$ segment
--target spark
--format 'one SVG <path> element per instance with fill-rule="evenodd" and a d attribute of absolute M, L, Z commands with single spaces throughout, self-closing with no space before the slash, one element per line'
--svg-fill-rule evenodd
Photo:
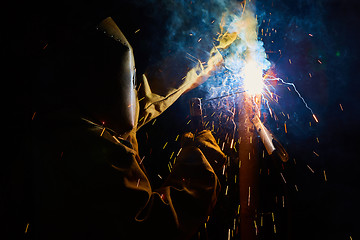
<path fill-rule="evenodd" d="M 323 170 L 324 178 L 326 182 L 327 180 L 327 176 L 325 170 Z"/>
<path fill-rule="evenodd" d="M 306 165 L 311 172 L 314 173 L 314 170 L 308 165 Z"/>
<path fill-rule="evenodd" d="M 182 150 L 182 148 L 180 148 L 176 156 L 180 156 L 179 155 Z"/>
<path fill-rule="evenodd" d="M 233 147 L 234 141 L 234 139 L 231 140 L 230 149 L 234 148 Z"/>
<path fill-rule="evenodd" d="M 186 58 L 194 62 L 195 63 L 200 63 L 201 65 L 201 63 L 200 59 L 199 59 L 187 52 L 186 55 L 187 53 L 187 57 Z M 186 78 L 186 76 L 183 77 Z"/>
<path fill-rule="evenodd" d="M 135 90 L 138 91 L 139 91 L 142 85 L 141 81 L 137 89 Z"/>
<path fill-rule="evenodd" d="M 105 130 L 105 126 L 102 130 L 101 134 L 99 135 L 102 136 Z"/>
<path fill-rule="evenodd" d="M 25 235 L 28 231 L 29 223 L 27 223 L 25 230 Z"/>
<path fill-rule="evenodd" d="M 313 117 L 317 123 L 319 122 L 316 116 L 314 115 L 316 114 L 312 114 Z"/>
<path fill-rule="evenodd" d="M 120 142 L 117 138 L 116 136 L 112 136 L 116 142 L 120 144 Z"/>
<path fill-rule="evenodd" d="M 171 172 L 171 162 L 169 162 L 168 165 L 169 172 Z"/>
<path fill-rule="evenodd" d="M 145 158 L 145 157 L 144 155 L 139 163 L 141 166 L 142 163 Z"/>
<path fill-rule="evenodd" d="M 280 173 L 281 176 L 285 184 L 287 183 L 282 173 Z"/>
<path fill-rule="evenodd" d="M 342 104 L 339 104 L 341 111 L 343 111 L 343 109 Z"/>
<path fill-rule="evenodd" d="M 255 234 L 258 235 L 258 229 L 257 225 L 256 220 L 254 220 Z"/>
<path fill-rule="evenodd" d="M 141 29 L 137 29 L 135 32 L 135 34 L 139 32 L 140 30 Z"/>
<path fill-rule="evenodd" d="M 138 187 L 141 179 L 139 178 L 137 182 L 137 185 L 136 186 Z"/>

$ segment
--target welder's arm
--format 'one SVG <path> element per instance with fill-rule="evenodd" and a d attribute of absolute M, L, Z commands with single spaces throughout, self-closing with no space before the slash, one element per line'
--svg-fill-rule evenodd
<path fill-rule="evenodd" d="M 138 97 L 140 110 L 138 128 L 160 115 L 164 111 L 170 106 L 184 93 L 194 88 L 207 80 L 211 73 L 222 61 L 222 55 L 214 48 L 211 53 L 205 68 L 201 61 L 193 68 L 188 71 L 185 76 L 178 75 L 181 67 L 176 67 L 177 59 L 170 59 L 165 65 L 158 69 L 150 71 L 143 75 L 138 84 Z"/>
<path fill-rule="evenodd" d="M 225 158 L 210 131 L 202 131 L 194 138 L 189 132 L 183 139 L 182 150 L 179 155 L 170 174 L 160 189 L 153 190 L 150 183 L 139 162 L 141 158 L 127 141 L 113 137 L 112 133 L 99 126 L 90 123 L 84 127 L 76 130 L 66 126 L 57 139 L 61 139 L 59 146 L 62 153 L 60 162 L 56 156 L 52 162 L 47 159 L 42 161 L 48 165 L 49 174 L 41 182 L 48 186 L 43 194 L 50 200 L 41 202 L 44 223 L 51 239 L 75 239 L 74 229 L 80 232 L 87 230 L 91 233 L 92 229 L 100 235 L 108 239 L 152 239 L 163 240 L 188 239 L 197 229 L 199 225 L 205 222 L 215 204 L 220 188 L 219 181 L 214 170 L 222 164 Z"/>
<path fill-rule="evenodd" d="M 122 239 L 156 239 L 161 240 L 188 239 L 208 217 L 216 202 L 220 188 L 219 181 L 211 165 L 217 168 L 216 162 L 221 165 L 225 157 L 216 143 L 210 131 L 201 131 L 194 140 L 189 133 L 184 138 L 182 149 L 171 172 L 161 188 L 153 190 L 147 177 L 139 164 L 140 160 L 139 155 L 132 149 L 131 144 L 121 139 L 114 138 L 111 133 L 98 126 L 89 125 L 92 127 L 83 134 L 76 134 L 70 129 L 63 133 L 67 144 L 67 148 L 61 148 L 64 152 L 60 162 L 56 158 L 53 169 L 63 177 L 57 178 L 58 175 L 51 174 L 51 178 L 44 181 L 52 192 L 45 194 L 50 196 L 54 195 L 53 200 L 46 202 L 44 209 L 54 209 L 54 205 L 60 209 L 58 214 L 44 210 L 46 223 L 60 233 L 52 239 L 63 239 L 67 234 L 72 239 L 72 229 L 94 229 L 100 234 Z M 47 219 L 52 213 L 57 221 L 57 225 Z M 69 199 L 68 204 L 63 204 L 64 199 Z M 63 186 L 59 188 L 50 187 L 55 185 Z M 56 179 L 56 184 L 50 181 Z"/>

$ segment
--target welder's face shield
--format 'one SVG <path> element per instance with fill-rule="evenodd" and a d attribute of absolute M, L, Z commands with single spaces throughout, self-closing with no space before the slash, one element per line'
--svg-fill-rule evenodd
<path fill-rule="evenodd" d="M 97 25 L 96 42 L 97 46 L 93 46 L 93 51 L 97 51 L 95 61 L 91 66 L 98 69 L 89 69 L 88 73 L 94 75 L 88 77 L 97 79 L 94 87 L 90 87 L 91 91 L 88 99 L 91 103 L 91 112 L 95 115 L 97 119 L 104 122 L 105 126 L 112 128 L 119 134 L 122 135 L 130 131 L 135 127 L 137 114 L 137 104 L 135 87 L 136 85 L 136 77 L 134 59 L 132 48 L 123 34 L 110 16 Z"/>

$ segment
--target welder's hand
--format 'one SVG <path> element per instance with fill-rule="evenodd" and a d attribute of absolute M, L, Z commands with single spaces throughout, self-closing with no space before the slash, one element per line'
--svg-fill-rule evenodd
<path fill-rule="evenodd" d="M 226 158 L 224 153 L 221 150 L 211 132 L 212 131 L 206 130 L 204 130 L 199 133 L 195 135 L 190 132 L 186 133 L 182 136 L 181 143 L 183 148 L 185 148 L 189 146 L 199 148 L 205 156 L 212 167 L 215 171 L 219 171 L 222 167 L 225 162 Z"/>

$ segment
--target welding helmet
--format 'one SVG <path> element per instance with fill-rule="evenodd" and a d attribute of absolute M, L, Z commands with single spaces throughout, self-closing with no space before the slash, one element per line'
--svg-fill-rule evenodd
<path fill-rule="evenodd" d="M 72 39 L 65 49 L 69 52 L 64 54 L 64 68 L 60 68 L 62 80 L 68 82 L 65 92 L 71 95 L 71 97 L 66 96 L 74 106 L 91 119 L 113 130 L 118 134 L 123 136 L 134 128 L 137 121 L 137 98 L 135 89 L 136 81 L 136 77 L 133 50 L 126 38 L 112 18 L 108 17 L 98 24 L 78 35 L 76 39 Z"/>
<path fill-rule="evenodd" d="M 104 47 L 103 59 L 100 59 L 102 67 L 104 70 L 103 74 L 104 82 L 107 84 L 104 90 L 109 92 L 110 95 L 108 101 L 103 103 L 101 107 L 97 109 L 100 118 L 103 116 L 110 126 L 116 126 L 117 132 L 121 135 L 131 131 L 135 126 L 137 114 L 137 98 L 135 89 L 136 85 L 136 72 L 133 51 L 131 46 L 121 31 L 110 16 L 102 21 L 96 27 L 97 32 L 103 40 L 100 49 Z"/>

